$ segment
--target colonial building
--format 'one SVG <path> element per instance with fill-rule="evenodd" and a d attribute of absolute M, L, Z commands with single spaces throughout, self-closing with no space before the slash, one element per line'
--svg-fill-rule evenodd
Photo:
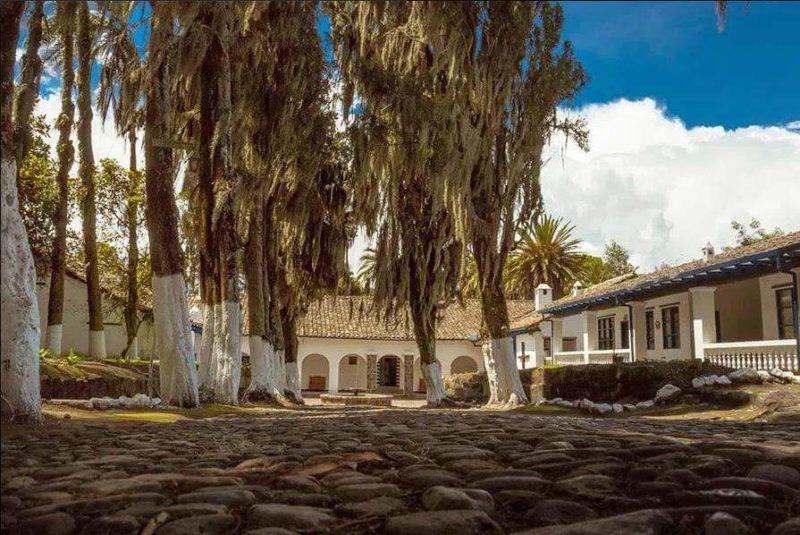
<path fill-rule="evenodd" d="M 776 367 L 798 371 L 798 319 L 798 279 L 800 275 L 800 231 L 716 253 L 711 245 L 706 246 L 700 259 L 644 275 L 628 274 L 585 289 L 578 283 L 571 294 L 553 302 L 549 287 L 542 285 L 537 289 L 536 308 L 545 318 L 538 324 L 523 325 L 515 330 L 517 355 L 527 368 L 550 362 L 561 364 L 608 363 L 616 359 L 627 361 L 651 360 L 704 359 L 731 366 L 748 366 L 763 370 Z"/>

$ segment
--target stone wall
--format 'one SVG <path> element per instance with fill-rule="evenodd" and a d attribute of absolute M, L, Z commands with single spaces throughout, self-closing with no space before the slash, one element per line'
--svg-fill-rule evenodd
<path fill-rule="evenodd" d="M 474 373 L 455 374 L 444 377 L 444 384 L 449 396 L 455 400 L 467 402 L 482 402 L 488 399 L 488 381 L 485 372 L 472 372 Z"/>

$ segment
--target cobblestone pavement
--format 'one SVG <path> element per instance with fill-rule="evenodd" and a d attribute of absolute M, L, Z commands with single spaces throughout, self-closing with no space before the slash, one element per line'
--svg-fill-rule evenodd
<path fill-rule="evenodd" d="M 4 533 L 90 534 L 339 533 L 441 534 L 506 533 L 528 530 L 532 533 L 580 533 L 614 535 L 629 533 L 771 533 L 783 535 L 800 532 L 800 422 L 779 424 L 712 421 L 667 422 L 642 419 L 589 419 L 546 417 L 475 410 L 336 410 L 313 408 L 297 411 L 276 411 L 265 416 L 223 417 L 166 424 L 145 423 L 113 424 L 59 421 L 29 433 L 2 437 L 2 527 Z"/>

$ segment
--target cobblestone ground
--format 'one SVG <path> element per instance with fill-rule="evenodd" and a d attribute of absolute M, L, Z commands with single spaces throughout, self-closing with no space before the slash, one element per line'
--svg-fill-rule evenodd
<path fill-rule="evenodd" d="M 2 437 L 2 524 L 4 533 L 146 533 L 169 534 L 212 533 L 331 533 L 451 534 L 533 532 L 617 535 L 628 533 L 800 533 L 800 443 L 800 423 L 742 423 L 715 421 L 666 422 L 641 419 L 576 419 L 481 411 L 379 410 L 316 410 L 272 412 L 265 416 L 223 417 L 166 424 L 145 423 L 111 424 L 62 421 L 31 433 Z"/>

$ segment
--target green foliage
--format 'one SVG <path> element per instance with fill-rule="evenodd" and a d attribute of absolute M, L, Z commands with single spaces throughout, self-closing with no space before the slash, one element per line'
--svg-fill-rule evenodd
<path fill-rule="evenodd" d="M 100 239 L 113 243 L 122 245 L 123 250 L 127 242 L 130 225 L 130 208 L 132 204 L 137 207 L 135 225 L 137 229 L 142 228 L 144 221 L 144 210 L 140 209 L 144 202 L 144 174 L 139 171 L 132 171 L 122 166 L 114 159 L 101 159 L 99 168 L 95 175 L 95 185 L 97 193 L 97 208 L 100 219 Z"/>
<path fill-rule="evenodd" d="M 740 223 L 734 219 L 731 223 L 731 227 L 736 233 L 736 245 L 741 246 L 750 245 L 761 240 L 768 239 L 784 235 L 784 231 L 777 226 L 771 231 L 764 229 L 760 221 L 755 217 L 750 220 L 749 224 Z"/>
<path fill-rule="evenodd" d="M 603 258 L 586 254 L 582 260 L 581 277 L 581 282 L 588 286 L 600 283 L 615 276 L 611 267 Z"/>
<path fill-rule="evenodd" d="M 58 200 L 58 187 L 56 181 L 57 164 L 50 156 L 50 150 L 47 141 L 49 130 L 43 116 L 33 116 L 31 125 L 32 141 L 30 149 L 19 170 L 19 206 L 36 262 L 39 267 L 48 264 L 55 232 L 53 217 Z"/>
<path fill-rule="evenodd" d="M 605 247 L 603 259 L 607 265 L 613 277 L 619 276 L 636 271 L 636 267 L 630 263 L 630 254 L 622 245 L 613 240 Z"/>

